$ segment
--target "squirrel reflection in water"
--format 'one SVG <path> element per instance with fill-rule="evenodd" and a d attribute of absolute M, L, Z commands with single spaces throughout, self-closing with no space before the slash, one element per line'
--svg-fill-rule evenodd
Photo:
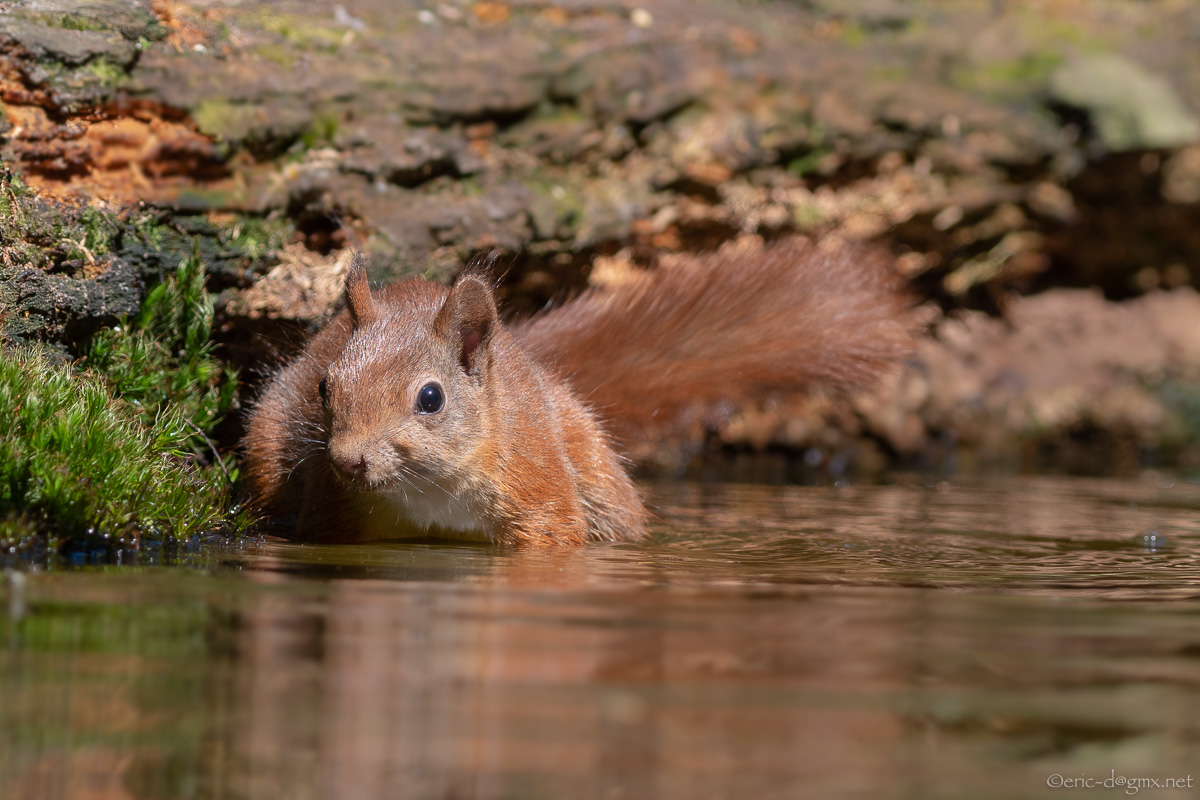
<path fill-rule="evenodd" d="M 886 257 L 851 245 L 822 248 L 797 237 L 759 247 L 684 258 L 609 288 L 591 288 L 572 301 L 512 326 L 501 323 L 491 281 L 484 272 L 469 267 L 449 288 L 424 280 L 405 280 L 371 291 L 361 255 L 356 257 L 346 278 L 346 307 L 265 388 L 251 416 L 245 442 L 247 475 L 255 506 L 270 519 L 295 519 L 295 537 L 306 540 L 346 542 L 417 537 L 572 544 L 595 540 L 633 540 L 645 535 L 646 511 L 610 433 L 667 427 L 686 412 L 723 403 L 744 404 L 775 392 L 818 386 L 836 391 L 861 389 L 898 364 L 911 347 L 909 303 Z"/>

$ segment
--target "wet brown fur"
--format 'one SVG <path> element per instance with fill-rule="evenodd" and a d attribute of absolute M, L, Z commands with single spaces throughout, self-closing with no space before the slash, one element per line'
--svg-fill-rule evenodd
<path fill-rule="evenodd" d="M 588 540 L 628 540 L 642 536 L 647 515 L 605 428 L 628 440 L 691 409 L 721 402 L 741 402 L 767 391 L 818 384 L 838 389 L 858 389 L 898 362 L 909 346 L 907 305 L 885 260 L 853 248 L 826 253 L 798 239 L 753 252 L 699 257 L 655 271 L 612 290 L 590 290 L 576 300 L 512 329 L 500 324 L 487 278 L 468 270 L 451 288 L 413 279 L 370 291 L 359 259 L 347 278 L 347 309 L 311 340 L 301 356 L 274 377 L 253 411 L 245 443 L 248 482 L 256 505 L 269 518 L 296 518 L 296 536 L 311 541 L 354 541 L 378 535 L 379 525 L 396 536 L 459 536 L 451 529 L 413 525 L 380 502 L 380 491 L 417 475 L 437 478 L 417 499 L 444 492 L 452 512 L 456 503 L 484 520 L 486 538 L 499 542 L 581 543 Z M 430 375 L 448 385 L 446 408 L 434 416 L 414 413 L 415 391 Z M 323 404 L 317 387 L 326 379 L 328 407 Z"/>
<path fill-rule="evenodd" d="M 477 498 L 489 511 L 494 530 L 491 540 L 509 543 L 536 541 L 575 544 L 591 539 L 628 539 L 641 535 L 645 517 L 639 496 L 599 424 L 570 389 L 527 358 L 496 317 L 491 287 L 478 275 L 464 274 L 452 290 L 426 281 L 413 280 L 392 284 L 372 294 L 364 293 L 365 276 L 357 265 L 347 279 L 349 307 L 311 341 L 302 356 L 282 370 L 265 390 L 252 415 L 245 444 L 248 482 L 257 507 L 271 518 L 296 517 L 296 536 L 307 540 L 352 541 L 364 538 L 372 515 L 385 513 L 372 501 L 370 487 L 355 486 L 338 473 L 339 450 L 367 451 L 392 417 L 411 413 L 408 403 L 391 392 L 409 365 L 403 357 L 405 348 L 444 349 L 444 361 L 478 384 L 481 399 L 470 419 L 455 420 L 457 428 L 472 428 L 465 444 L 431 430 L 434 446 L 459 450 L 460 492 Z M 451 531 L 415 528 L 398 519 L 395 536 L 455 536 Z M 474 343 L 475 363 L 462 364 L 462 339 L 479 336 L 481 325 L 489 330 Z M 328 378 L 332 412 L 327 415 L 317 391 L 322 378 Z M 452 292 L 466 301 L 453 308 L 449 302 Z"/>

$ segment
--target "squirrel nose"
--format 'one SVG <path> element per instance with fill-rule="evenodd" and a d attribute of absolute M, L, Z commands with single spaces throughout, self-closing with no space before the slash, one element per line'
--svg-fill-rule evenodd
<path fill-rule="evenodd" d="M 365 455 L 359 452 L 351 452 L 345 453 L 331 452 L 331 460 L 335 467 L 349 477 L 358 480 L 364 477 L 368 467 Z"/>

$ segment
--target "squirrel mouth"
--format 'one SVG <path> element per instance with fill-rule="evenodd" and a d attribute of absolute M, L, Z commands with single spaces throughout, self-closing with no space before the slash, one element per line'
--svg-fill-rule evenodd
<path fill-rule="evenodd" d="M 370 491 L 374 486 L 375 481 L 371 478 L 369 466 L 364 455 L 359 455 L 357 460 L 342 458 L 330 457 L 329 461 L 333 472 L 340 482 L 350 488 L 362 491 Z"/>
<path fill-rule="evenodd" d="M 332 471 L 340 482 L 349 489 L 367 493 L 394 490 L 401 492 L 414 491 L 419 494 L 430 484 L 440 484 L 435 473 L 419 465 L 406 460 L 400 463 L 393 462 L 381 464 L 372 461 L 364 454 L 357 454 L 352 457 L 336 457 L 331 453 L 329 459 Z"/>

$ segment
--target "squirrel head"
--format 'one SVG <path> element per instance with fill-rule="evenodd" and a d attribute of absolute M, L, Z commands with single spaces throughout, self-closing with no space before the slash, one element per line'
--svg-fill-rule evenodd
<path fill-rule="evenodd" d="M 357 257 L 347 276 L 345 296 L 353 331 L 341 353 L 331 364 L 316 390 L 324 409 L 329 460 L 341 478 L 358 490 L 394 493 L 423 493 L 430 482 L 447 491 L 461 490 L 478 462 L 479 448 L 488 441 L 495 337 L 500 324 L 492 286 L 478 274 L 464 273 L 449 290 L 427 282 L 412 281 L 396 285 L 383 303 L 371 294 L 362 260 Z"/>

